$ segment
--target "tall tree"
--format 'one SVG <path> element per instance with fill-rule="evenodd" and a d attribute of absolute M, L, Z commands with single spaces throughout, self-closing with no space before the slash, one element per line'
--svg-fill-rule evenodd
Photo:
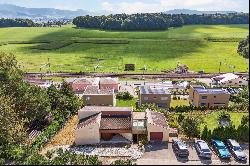
<path fill-rule="evenodd" d="M 237 53 L 238 51 L 238 55 L 239 54 L 245 58 L 247 58 L 248 60 L 249 56 L 249 36 L 248 34 L 247 38 L 239 42 Z"/>
<path fill-rule="evenodd" d="M 184 134 L 188 136 L 189 138 L 200 137 L 200 126 L 203 121 L 202 117 L 197 116 L 193 115 L 188 115 L 190 116 L 185 117 L 182 121 L 180 125 L 181 125 L 182 130 Z"/>

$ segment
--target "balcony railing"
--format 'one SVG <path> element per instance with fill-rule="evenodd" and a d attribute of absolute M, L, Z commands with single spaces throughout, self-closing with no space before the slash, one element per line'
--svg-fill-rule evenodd
<path fill-rule="evenodd" d="M 146 130 L 146 120 L 134 120 L 133 123 L 133 130 Z"/>

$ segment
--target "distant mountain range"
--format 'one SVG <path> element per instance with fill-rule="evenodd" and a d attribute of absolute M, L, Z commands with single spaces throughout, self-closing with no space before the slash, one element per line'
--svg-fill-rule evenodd
<path fill-rule="evenodd" d="M 103 11 L 90 12 L 90 11 L 80 9 L 75 11 L 67 10 L 63 10 L 51 8 L 29 8 L 8 4 L 0 4 L 0 18 L 17 18 L 42 19 L 52 19 L 59 18 L 72 19 L 76 17 L 76 16 L 91 15 L 101 15 L 116 14 L 111 12 L 103 10 Z M 175 10 L 170 10 L 163 13 L 170 14 L 182 14 L 180 13 L 187 14 L 198 14 L 196 15 L 205 14 L 210 14 L 221 13 L 225 14 L 230 13 L 235 13 L 235 11 L 200 11 L 196 10 L 180 9 L 173 9 Z"/>
<path fill-rule="evenodd" d="M 51 8 L 30 8 L 22 7 L 14 5 L 6 4 L 0 4 L 0 19 L 1 17 L 6 18 L 40 18 L 62 18 L 71 19 L 77 17 L 75 16 L 90 15 L 104 15 L 111 14 L 111 12 L 105 11 L 100 11 L 92 12 L 85 10 L 80 9 L 75 11 L 68 10 L 64 10 Z"/>

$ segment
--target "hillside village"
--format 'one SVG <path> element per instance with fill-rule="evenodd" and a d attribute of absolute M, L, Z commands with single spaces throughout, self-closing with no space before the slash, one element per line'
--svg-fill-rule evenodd
<path fill-rule="evenodd" d="M 123 81 L 116 77 L 91 77 L 69 78 L 63 80 L 70 86 L 72 90 L 83 102 L 83 106 L 78 112 L 75 123 L 64 131 L 63 130 L 59 134 L 72 133 L 69 136 L 65 135 L 71 142 L 75 151 L 84 154 L 88 154 L 88 150 L 83 147 L 76 150 L 74 146 L 104 145 L 109 144 L 119 148 L 122 145 L 131 145 L 133 152 L 129 153 L 124 149 L 124 155 L 118 154 L 122 152 L 117 151 L 102 153 L 97 151 L 90 153 L 102 156 L 124 156 L 131 159 L 140 161 L 145 151 L 146 142 L 150 143 L 161 142 L 171 142 L 177 138 L 187 139 L 185 135 L 180 127 L 172 124 L 173 119 L 169 118 L 168 112 L 184 112 L 195 110 L 201 110 L 201 112 L 207 112 L 209 110 L 213 112 L 220 112 L 224 110 L 235 109 L 235 106 L 232 101 L 232 96 L 237 96 L 242 93 L 249 82 L 248 76 L 242 76 L 232 73 L 227 73 L 206 79 L 199 79 L 174 81 L 130 80 Z M 37 86 L 44 88 L 54 85 L 59 87 L 62 82 L 58 82 L 50 80 L 42 80 L 38 78 L 31 78 L 26 81 Z M 62 147 L 69 148 L 67 142 L 62 141 L 55 135 L 56 140 L 52 140 L 48 147 L 53 148 Z M 144 149 L 139 149 L 134 145 L 144 146 Z M 127 105 L 121 103 L 128 100 Z M 58 142 L 53 145 L 54 141 Z"/>
<path fill-rule="evenodd" d="M 60 2 L 45 0 L 14 1 L 6 2 L 0 0 L 0 165 L 249 165 L 249 2 L 243 0 L 197 1 L 188 0 L 176 1 L 159 0 L 149 1 L 112 0 L 72 1 L 61 0 Z"/>

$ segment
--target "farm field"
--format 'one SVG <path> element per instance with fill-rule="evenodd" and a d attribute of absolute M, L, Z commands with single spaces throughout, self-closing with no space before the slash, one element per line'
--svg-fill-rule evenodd
<path fill-rule="evenodd" d="M 124 72 L 124 64 L 131 63 L 136 64 L 136 72 L 141 72 L 146 66 L 147 72 L 152 73 L 160 72 L 163 70 L 174 69 L 177 63 L 187 64 L 192 71 L 218 72 L 219 68 L 219 63 L 222 61 L 221 72 L 232 72 L 233 70 L 239 72 L 247 72 L 249 61 L 237 54 L 238 42 L 249 34 L 249 25 L 191 25 L 165 31 L 143 32 L 129 32 L 107 31 L 84 29 L 78 29 L 69 25 L 59 28 L 55 27 L 45 28 L 33 27 L 35 28 L 0 28 L 0 51 L 13 52 L 17 57 L 24 71 L 31 72 L 40 71 L 45 72 L 49 70 L 47 63 L 50 62 L 50 69 L 53 73 L 61 71 L 66 72 L 91 71 L 102 72 Z"/>

